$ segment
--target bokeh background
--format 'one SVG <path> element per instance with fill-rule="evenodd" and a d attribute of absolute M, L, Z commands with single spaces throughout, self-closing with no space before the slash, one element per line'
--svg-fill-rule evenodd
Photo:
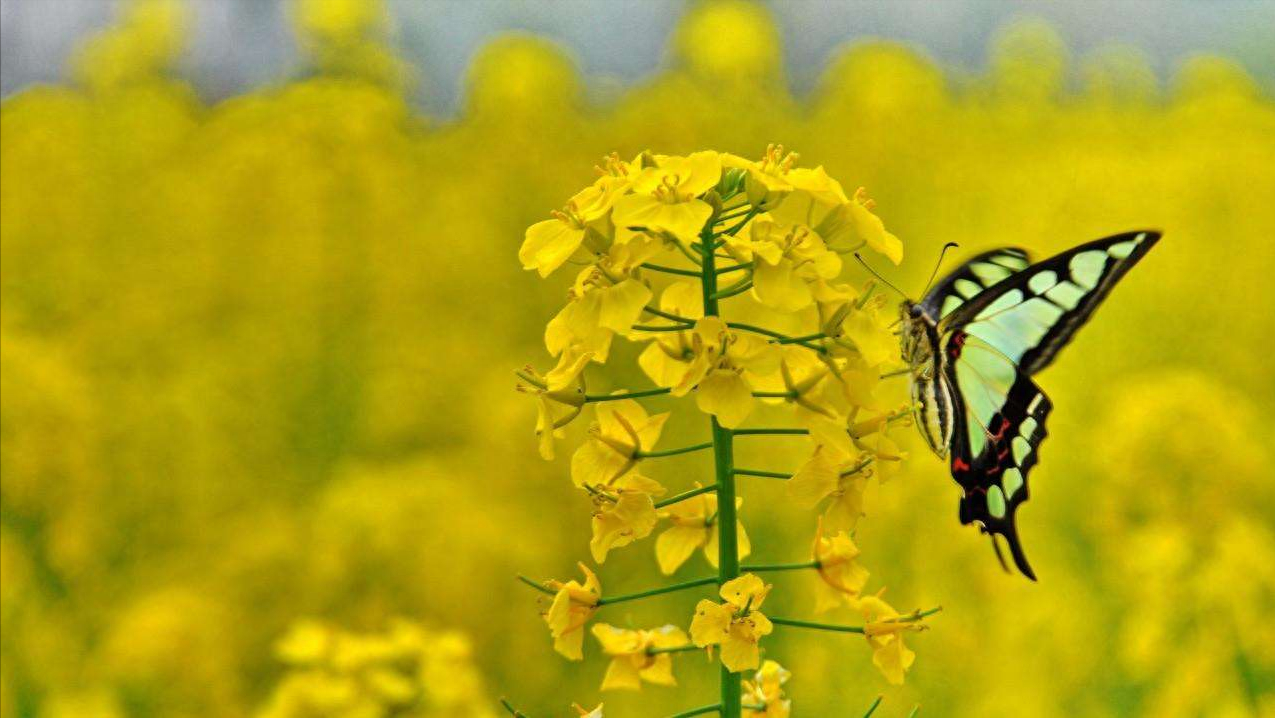
<path fill-rule="evenodd" d="M 599 1 L 510 10 L 513 4 L 383 3 L 365 0 L 258 3 L 259 24 L 232 2 L 5 3 L 1 164 L 0 716 L 294 716 L 286 692 L 325 689 L 295 667 L 312 643 L 337 630 L 367 655 L 421 663 L 426 699 L 413 716 L 491 716 L 502 693 L 533 715 L 568 715 L 571 700 L 594 705 L 605 662 L 592 648 L 582 665 L 559 661 L 519 573 L 567 579 L 586 550 L 589 502 L 567 480 L 566 461 L 540 462 L 531 433 L 534 404 L 513 391 L 513 367 L 546 363 L 540 330 L 561 303 L 568 279 L 540 281 L 516 262 L 523 231 L 585 183 L 604 152 L 719 150 L 751 156 L 780 141 L 852 186 L 868 185 L 886 224 L 906 242 L 906 262 L 888 275 L 917 292 L 943 242 L 960 241 L 963 252 L 1016 243 L 1042 256 L 1084 240 L 1140 226 L 1164 229 L 1164 238 L 1041 382 L 1057 405 L 1021 528 L 1041 583 L 1002 574 L 984 540 L 958 524 L 951 480 L 910 434 L 912 458 L 858 530 L 866 561 L 897 606 L 943 604 L 904 688 L 886 687 L 860 641 L 821 634 L 778 634 L 766 645 L 795 675 L 788 687 L 798 716 L 856 715 L 883 691 L 882 715 L 989 716 L 1275 716 L 1275 341 L 1275 119 L 1268 2 L 1041 5 L 1042 20 L 1009 3 L 875 4 L 652 3 L 626 12 Z M 799 560 L 809 545 L 809 520 L 768 485 L 749 486 L 744 512 L 759 560 Z M 679 688 L 606 696 L 608 715 L 658 715 L 710 701 L 715 669 L 683 656 Z M 601 574 L 608 589 L 638 589 L 657 580 L 649 541 L 615 555 Z M 639 624 L 690 614 L 685 595 L 606 616 Z M 796 443 L 748 457 L 773 469 L 795 464 L 805 449 Z M 809 599 L 798 589 L 771 598 L 787 614 L 809 614 Z M 644 385 L 636 371 L 610 370 L 598 385 Z M 671 465 L 690 482 L 708 468 L 691 459 Z"/>

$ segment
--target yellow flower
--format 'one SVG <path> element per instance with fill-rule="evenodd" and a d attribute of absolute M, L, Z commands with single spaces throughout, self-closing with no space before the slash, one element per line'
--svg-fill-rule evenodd
<path fill-rule="evenodd" d="M 859 598 L 856 605 L 865 618 L 864 634 L 873 651 L 873 661 L 890 684 L 899 685 L 904 682 L 904 676 L 915 660 L 915 653 L 905 646 L 902 633 L 909 631 L 918 632 L 926 629 L 916 615 L 902 616 L 880 597 L 880 593 Z"/>
<path fill-rule="evenodd" d="M 560 438 L 560 429 L 579 415 L 585 402 L 585 391 L 583 370 L 590 360 L 591 355 L 565 352 L 559 357 L 559 364 L 545 376 L 539 376 L 529 364 L 517 375 L 527 383 L 516 386 L 519 392 L 535 394 L 538 408 L 535 433 L 538 438 L 539 454 L 546 460 L 552 460 L 555 455 L 553 439 Z"/>
<path fill-rule="evenodd" d="M 551 354 L 556 355 L 572 346 L 594 353 L 594 361 L 606 362 L 612 337 L 616 333 L 627 333 L 640 317 L 643 309 L 652 296 L 651 290 L 638 278 L 608 273 L 603 264 L 584 268 L 578 275 L 568 297 L 568 304 L 546 325 L 545 344 Z"/>
<path fill-rule="evenodd" d="M 800 156 L 795 153 L 785 153 L 782 145 L 770 144 L 767 148 L 761 160 L 754 162 L 734 155 L 722 154 L 723 166 L 746 170 L 745 187 L 747 197 L 753 207 L 762 210 L 772 207 L 781 202 L 794 187 L 786 178 Z"/>
<path fill-rule="evenodd" d="M 874 205 L 863 188 L 857 190 L 853 199 L 846 196 L 840 184 L 829 176 L 821 166 L 812 170 L 794 169 L 787 173 L 786 178 L 795 189 L 778 205 L 769 211 L 777 221 L 810 226 L 829 246 L 841 249 L 853 249 L 865 244 L 897 264 L 902 260 L 902 243 L 885 229 L 880 219 L 871 212 Z"/>
<path fill-rule="evenodd" d="M 690 628 L 691 640 L 698 646 L 721 645 L 721 662 L 731 672 L 757 668 L 760 660 L 758 643 L 761 637 L 773 632 L 773 624 L 759 610 L 771 587 L 752 574 L 745 574 L 724 584 L 718 593 L 726 602 L 719 604 L 705 598 L 698 603 Z"/>
<path fill-rule="evenodd" d="M 820 579 L 816 589 L 816 612 L 822 613 L 847 603 L 854 604 L 854 598 L 858 596 L 869 576 L 869 572 L 856 561 L 860 552 L 849 535 L 843 531 L 830 538 L 824 537 L 822 518 L 817 530 L 812 553 L 818 563 L 817 570 Z"/>
<path fill-rule="evenodd" d="M 718 533 L 715 527 L 718 503 L 717 496 L 711 492 L 686 499 L 671 505 L 661 515 L 669 520 L 672 525 L 656 539 L 656 555 L 661 570 L 666 576 L 674 573 L 690 556 L 698 548 L 703 548 L 706 559 L 715 568 L 718 564 Z M 741 520 L 737 525 L 737 545 L 741 559 L 749 555 L 752 547 Z M 742 498 L 736 497 L 736 507 L 742 506 Z"/>
<path fill-rule="evenodd" d="M 887 313 L 880 311 L 885 302 L 885 297 L 879 296 L 864 304 L 862 308 L 849 311 L 846 315 L 841 326 L 840 334 L 851 342 L 866 364 L 877 366 L 898 357 L 899 343 L 890 326 L 894 320 Z"/>
<path fill-rule="evenodd" d="M 653 332 L 651 342 L 639 356 L 638 361 L 642 369 L 657 386 L 670 387 L 677 385 L 686 374 L 694 353 L 690 330 L 685 331 Z M 699 319 L 702 315 L 702 290 L 698 284 L 690 282 L 674 282 L 665 289 L 661 296 L 659 308 L 664 312 L 690 319 Z M 650 323 L 656 326 L 677 326 L 676 322 L 658 317 Z"/>
<path fill-rule="evenodd" d="M 766 660 L 751 680 L 742 682 L 745 698 L 744 703 L 760 706 L 760 709 L 744 708 L 744 715 L 748 718 L 788 718 L 791 711 L 791 701 L 785 698 L 782 687 L 789 679 L 791 674 L 774 660 Z"/>
<path fill-rule="evenodd" d="M 826 521 L 832 530 L 852 530 L 864 511 L 864 495 L 868 484 L 870 460 L 866 455 L 850 456 L 842 454 L 826 445 L 818 445 L 812 455 L 786 483 L 786 489 L 790 497 L 802 505 L 812 508 L 825 499 L 831 499 L 824 510 Z"/>
<path fill-rule="evenodd" d="M 592 537 L 590 548 L 594 559 L 600 564 L 604 562 L 609 551 L 650 535 L 658 520 L 652 497 L 661 495 L 666 491 L 658 482 L 631 472 L 616 481 L 612 487 L 604 489 L 591 489 L 595 506 L 592 521 Z"/>
<path fill-rule="evenodd" d="M 714 315 L 698 319 L 691 336 L 692 357 L 679 381 L 672 388 L 673 396 L 682 396 L 694 389 L 696 393 L 696 402 L 701 411 L 715 415 L 723 426 L 733 428 L 741 425 L 753 409 L 754 401 L 752 385 L 766 375 L 776 373 L 781 354 L 778 347 L 749 334 L 730 331 L 724 321 Z"/>
<path fill-rule="evenodd" d="M 748 238 L 728 237 L 726 246 L 735 258 L 742 262 L 753 261 L 753 293 L 762 304 L 786 312 L 794 312 L 811 305 L 813 301 L 812 282 L 835 278 L 840 273 L 842 265 L 840 256 L 828 249 L 821 237 L 809 227 L 802 224 L 777 222 L 772 217 L 763 215 L 749 223 Z"/>
<path fill-rule="evenodd" d="M 639 403 L 631 399 L 596 403 L 597 420 L 590 428 L 590 437 L 573 454 L 571 465 L 572 482 L 581 487 L 607 487 L 636 466 L 641 457 L 641 452 L 650 451 L 657 441 L 670 414 L 666 413 L 649 416 Z"/>
<path fill-rule="evenodd" d="M 602 177 L 570 199 L 562 211 L 553 212 L 553 219 L 538 222 L 527 229 L 524 241 L 519 251 L 519 258 L 526 270 L 536 269 L 542 277 L 548 276 L 579 251 L 588 236 L 600 243 L 604 239 L 598 228 L 616 201 L 628 188 L 628 180 L 607 175 Z"/>
<path fill-rule="evenodd" d="M 597 707 L 591 710 L 584 708 L 578 704 L 573 704 L 573 709 L 577 711 L 579 718 L 604 718 L 603 711 L 603 704 L 599 703 Z"/>
<path fill-rule="evenodd" d="M 617 628 L 606 624 L 597 624 L 590 629 L 601 645 L 603 652 L 612 658 L 600 690 L 639 690 L 643 681 L 657 685 L 672 686 L 676 684 L 672 671 L 672 653 L 650 653 L 651 649 L 672 648 L 686 645 L 688 641 L 686 633 L 676 626 L 667 625 L 651 630 L 630 630 Z"/>
<path fill-rule="evenodd" d="M 713 213 L 712 206 L 697 197 L 717 185 L 721 175 L 721 160 L 717 152 L 703 151 L 684 157 L 656 157 L 657 166 L 645 168 L 631 179 L 633 192 L 616 200 L 613 221 L 618 226 L 642 228 L 647 231 L 672 238 L 686 245 L 696 240 L 701 230 Z"/>
<path fill-rule="evenodd" d="M 596 575 L 584 564 L 577 564 L 586 578 L 583 584 L 573 580 L 566 582 L 552 581 L 548 584 L 556 593 L 548 611 L 543 616 L 553 638 L 555 650 L 570 660 L 581 660 L 585 626 L 594 613 L 601 595 L 600 583 Z"/>

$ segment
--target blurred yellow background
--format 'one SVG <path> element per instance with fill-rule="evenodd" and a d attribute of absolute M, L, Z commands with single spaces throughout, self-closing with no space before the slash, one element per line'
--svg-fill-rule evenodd
<path fill-rule="evenodd" d="M 887 688 L 859 643 L 835 635 L 778 633 L 766 644 L 795 674 L 788 687 L 797 716 L 858 715 L 877 692 L 887 694 L 879 716 L 903 716 L 917 702 L 926 716 L 1275 716 L 1275 310 L 1275 105 L 1237 65 L 1221 57 L 1188 58 L 1164 91 L 1138 51 L 1119 47 L 1074 58 L 1049 27 L 1029 20 L 1006 27 L 990 49 L 988 73 L 954 79 L 926 58 L 890 42 L 859 43 L 834 57 L 812 97 L 795 99 L 784 83 L 777 27 L 762 7 L 733 1 L 697 5 L 678 24 L 669 69 L 603 103 L 587 103 L 581 76 L 560 48 L 530 35 L 491 41 L 471 63 L 462 116 L 447 122 L 419 114 L 401 91 L 411 71 L 381 40 L 382 11 L 375 2 L 301 2 L 293 13 L 311 73 L 209 106 L 172 70 L 184 38 L 180 4 L 141 2 L 76 54 L 74 84 L 30 88 L 3 101 L 0 177 L 3 324 L 0 459 L 0 716 L 293 716 L 278 696 L 288 680 L 288 650 L 333 629 L 444 659 L 416 716 L 492 715 L 503 693 L 532 715 L 568 715 L 571 700 L 594 705 L 605 662 L 591 641 L 581 665 L 554 655 L 533 596 L 513 575 L 572 577 L 589 537 L 587 499 L 569 484 L 566 457 L 547 465 L 535 455 L 533 403 L 513 391 L 512 368 L 545 360 L 540 331 L 561 303 L 567 280 L 542 282 L 517 264 L 523 231 L 588 181 L 600 155 L 718 149 L 752 157 L 779 141 L 851 184 L 866 184 L 908 256 L 892 279 L 917 293 L 944 241 L 960 242 L 960 253 L 1020 244 L 1042 257 L 1088 239 L 1146 226 L 1166 235 L 1053 368 L 1038 379 L 1056 406 L 1020 526 L 1039 584 L 1002 573 L 984 539 L 958 524 L 952 480 L 909 431 L 911 460 L 858 531 L 866 563 L 888 580 L 896 605 L 941 605 L 905 687 Z M 801 559 L 810 528 L 771 485 L 748 485 L 744 516 L 760 560 Z M 605 696 L 609 716 L 661 715 L 710 701 L 716 670 L 689 657 L 679 665 L 680 688 Z M 633 591 L 657 580 L 648 542 L 607 562 L 606 586 Z M 692 599 L 672 595 L 609 617 L 617 625 L 684 614 Z M 775 468 L 803 458 L 795 444 L 763 459 Z M 644 385 L 637 372 L 608 370 L 613 385 Z M 776 594 L 773 602 L 799 616 L 808 605 Z M 689 480 L 709 467 L 678 458 Z"/>

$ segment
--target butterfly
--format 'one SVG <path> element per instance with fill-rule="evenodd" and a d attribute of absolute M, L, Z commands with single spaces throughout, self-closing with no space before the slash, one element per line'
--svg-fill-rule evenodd
<path fill-rule="evenodd" d="M 1052 403 L 1031 377 L 1051 363 L 1116 284 L 1158 241 L 1161 233 L 1147 230 L 1120 234 L 1083 244 L 1033 265 L 1024 249 L 999 248 L 976 256 L 945 277 L 917 303 L 906 299 L 901 305 L 901 354 L 910 371 L 914 420 L 935 454 L 949 461 L 952 475 L 960 487 L 959 517 L 962 524 L 974 524 L 991 537 L 998 559 L 1005 565 L 998 538 L 1002 536 L 1019 571 L 1032 580 L 1036 578 L 1022 547 L 1015 522 L 1017 509 L 1029 498 L 1028 476 L 1037 459 Z"/>

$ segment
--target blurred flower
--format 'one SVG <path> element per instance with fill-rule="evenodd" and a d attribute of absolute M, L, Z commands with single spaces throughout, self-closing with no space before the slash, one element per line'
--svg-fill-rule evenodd
<path fill-rule="evenodd" d="M 776 661 L 767 659 L 763 662 L 761 667 L 754 675 L 752 680 L 743 681 L 744 703 L 762 706 L 761 709 L 745 709 L 743 715 L 749 718 L 789 718 L 792 702 L 785 697 L 782 687 L 792 675 Z"/>
<path fill-rule="evenodd" d="M 771 587 L 752 574 L 745 574 L 722 585 L 719 594 L 726 602 L 718 604 L 706 599 L 699 601 L 690 628 L 691 640 L 698 646 L 720 645 L 722 663 L 728 670 L 735 672 L 758 667 L 760 657 L 758 645 L 759 639 L 773 631 L 773 624 L 759 610 Z"/>
<path fill-rule="evenodd" d="M 668 649 L 686 645 L 688 641 L 686 633 L 676 626 L 668 625 L 649 630 L 630 630 L 617 628 L 606 624 L 596 624 L 590 629 L 601 645 L 603 652 L 612 657 L 600 690 L 639 690 L 643 681 L 658 685 L 671 686 L 676 685 L 672 670 L 672 654 L 668 652 L 651 653 L 652 649 Z"/>
<path fill-rule="evenodd" d="M 843 531 L 830 538 L 823 536 L 823 522 L 821 518 L 812 551 L 820 581 L 816 584 L 816 611 L 821 613 L 848 604 L 855 605 L 855 600 L 862 590 L 870 573 L 858 563 L 859 550 L 849 535 Z"/>

